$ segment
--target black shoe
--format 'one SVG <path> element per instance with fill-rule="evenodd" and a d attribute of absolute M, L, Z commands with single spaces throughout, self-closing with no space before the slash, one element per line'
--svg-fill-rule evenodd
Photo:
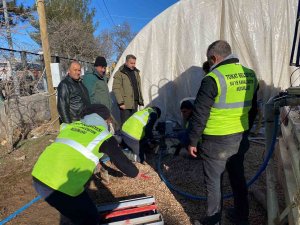
<path fill-rule="evenodd" d="M 193 224 L 194 225 L 203 225 L 199 220 L 195 220 Z"/>
<path fill-rule="evenodd" d="M 236 217 L 235 209 L 233 208 L 227 208 L 229 209 L 225 209 L 225 215 L 228 220 L 233 223 L 233 222 L 237 220 L 237 215 Z"/>
<path fill-rule="evenodd" d="M 199 220 L 195 220 L 194 223 L 194 225 L 219 225 L 219 223 L 221 220 L 221 218 L 220 213 L 217 213 L 212 216 L 207 216 Z"/>
<path fill-rule="evenodd" d="M 248 225 L 250 224 L 248 220 L 243 220 L 239 219 L 236 213 L 234 208 L 229 208 L 225 210 L 225 215 L 226 217 L 230 222 L 235 224 L 236 225 Z"/>

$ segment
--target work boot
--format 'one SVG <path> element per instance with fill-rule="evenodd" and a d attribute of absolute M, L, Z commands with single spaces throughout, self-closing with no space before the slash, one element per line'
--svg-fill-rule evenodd
<path fill-rule="evenodd" d="M 225 210 L 225 215 L 228 220 L 232 223 L 236 225 L 248 225 L 250 224 L 248 220 L 242 220 L 239 218 L 238 217 L 236 213 L 234 208 L 229 208 Z"/>

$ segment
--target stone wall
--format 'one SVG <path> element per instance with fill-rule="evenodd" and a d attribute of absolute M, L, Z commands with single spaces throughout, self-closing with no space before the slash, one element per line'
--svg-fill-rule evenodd
<path fill-rule="evenodd" d="M 7 135 L 10 131 L 9 130 L 13 131 L 17 129 L 22 130 L 33 127 L 38 124 L 46 121 L 50 120 L 49 100 L 48 93 L 40 93 L 28 96 L 27 96 L 6 100 L 0 104 L 0 139 L 7 139 Z"/>

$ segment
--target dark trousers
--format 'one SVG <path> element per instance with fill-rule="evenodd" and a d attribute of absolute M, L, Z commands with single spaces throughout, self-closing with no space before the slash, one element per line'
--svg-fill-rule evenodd
<path fill-rule="evenodd" d="M 49 196 L 45 200 L 48 204 L 55 208 L 63 215 L 71 220 L 73 224 L 80 225 L 98 225 L 99 221 L 98 211 L 95 205 L 91 199 L 88 195 L 86 191 L 83 192 L 79 195 L 75 197 L 69 196 L 59 191 L 55 191 Z"/>
<path fill-rule="evenodd" d="M 227 160 L 231 157 L 238 152 L 240 142 L 242 138 L 242 134 L 233 134 L 235 135 L 222 136 L 214 138 L 206 138 L 203 135 L 203 142 L 199 146 L 201 154 L 201 158 L 203 159 L 204 179 L 206 187 L 207 193 L 207 224 L 212 225 L 217 224 L 221 221 L 222 201 L 222 177 L 225 170 Z"/>
<path fill-rule="evenodd" d="M 146 138 L 144 138 L 140 140 L 135 140 L 134 138 L 130 137 L 127 135 L 123 133 L 122 134 L 122 139 L 127 146 L 138 156 L 139 156 L 139 160 L 138 161 L 142 163 L 145 161 L 145 148 L 149 147 L 148 146 L 146 142 Z"/>
<path fill-rule="evenodd" d="M 243 166 L 244 159 L 244 155 L 248 150 L 250 145 L 249 142 L 248 138 L 249 134 L 249 131 L 247 131 L 243 133 L 243 137 L 239 148 L 238 153 L 230 157 L 228 161 L 227 160 L 226 168 L 228 172 L 229 178 L 233 193 L 234 199 L 234 205 L 235 213 L 237 217 L 240 221 L 247 221 L 248 219 L 249 214 L 248 191 L 244 174 L 244 164 Z"/>
<path fill-rule="evenodd" d="M 120 110 L 121 122 L 121 127 L 124 123 L 124 122 L 136 112 L 136 110 L 132 109 L 126 109 L 124 110 Z"/>
<path fill-rule="evenodd" d="M 134 107 L 133 109 L 126 109 L 124 110 L 120 109 L 121 125 L 121 127 L 123 123 L 131 116 L 136 112 L 137 112 L 138 104 L 137 100 L 136 102 L 135 100 Z"/>

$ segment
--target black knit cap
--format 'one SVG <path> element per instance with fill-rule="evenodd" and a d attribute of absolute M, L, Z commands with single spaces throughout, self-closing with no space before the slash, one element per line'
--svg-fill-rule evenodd
<path fill-rule="evenodd" d="M 155 106 L 153 106 L 152 109 L 154 109 L 156 111 L 158 119 L 161 115 L 161 111 L 159 107 Z"/>
<path fill-rule="evenodd" d="M 181 109 L 193 109 L 194 107 L 192 102 L 188 100 L 186 100 L 182 102 L 180 108 Z"/>
<path fill-rule="evenodd" d="M 107 120 L 110 116 L 110 112 L 108 108 L 104 105 L 100 104 L 92 104 L 90 105 L 83 111 L 82 116 L 83 117 L 86 115 L 93 114 L 91 113 L 96 113 L 100 116 L 105 120 Z"/>
<path fill-rule="evenodd" d="M 103 67 L 107 67 L 107 63 L 105 58 L 101 56 L 98 56 L 95 61 L 94 66 L 95 67 L 102 66 Z"/>

